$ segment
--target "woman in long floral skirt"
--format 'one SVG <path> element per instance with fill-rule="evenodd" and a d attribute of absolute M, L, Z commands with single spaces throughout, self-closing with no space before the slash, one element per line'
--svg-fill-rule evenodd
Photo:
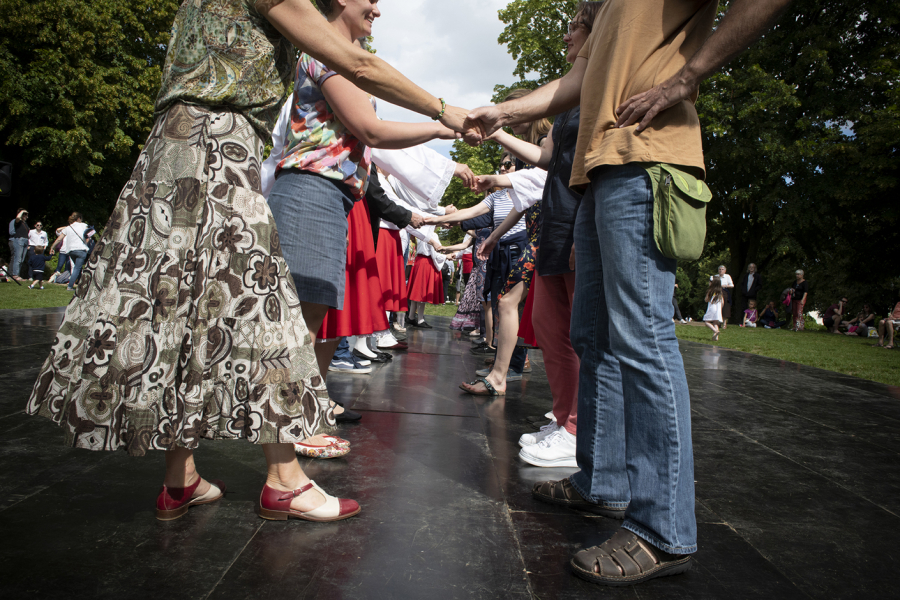
<path fill-rule="evenodd" d="M 176 17 L 156 106 L 157 116 L 152 132 L 77 285 L 76 292 L 28 402 L 28 413 L 44 415 L 64 428 L 68 445 L 94 450 L 124 449 L 138 457 L 153 449 L 166 450 L 166 475 L 157 503 L 157 519 L 180 518 L 191 506 L 221 499 L 225 485 L 200 478 L 192 456 L 201 439 L 245 439 L 262 445 L 268 464 L 267 481 L 260 498 L 260 516 L 271 519 L 339 520 L 359 513 L 358 503 L 330 496 L 306 477 L 297 462 L 292 443 L 328 430 L 335 424 L 327 392 L 317 369 L 311 337 L 303 319 L 294 283 L 283 259 L 274 220 L 259 190 L 262 151 L 293 73 L 293 43 L 354 81 L 354 73 L 367 72 L 367 79 L 358 83 L 371 93 L 429 115 L 441 112 L 442 121 L 461 130 L 464 113 L 419 89 L 386 64 L 337 36 L 306 0 L 185 0 Z"/>

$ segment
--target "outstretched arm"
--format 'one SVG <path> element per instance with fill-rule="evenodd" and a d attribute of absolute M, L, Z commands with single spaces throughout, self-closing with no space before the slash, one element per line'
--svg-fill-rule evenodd
<path fill-rule="evenodd" d="M 504 126 L 534 121 L 540 118 L 552 116 L 579 105 L 582 85 L 588 59 L 579 56 L 569 72 L 561 78 L 546 84 L 524 97 L 492 106 L 478 108 L 468 114 L 468 118 L 475 122 L 479 122 L 488 136 Z"/>
<path fill-rule="evenodd" d="M 657 86 L 626 100 L 617 110 L 618 118 L 616 127 L 626 127 L 639 121 L 635 134 L 646 128 L 657 114 L 692 96 L 698 89 L 701 82 L 724 66 L 745 50 L 769 29 L 788 5 L 791 0 L 732 0 L 726 13 L 715 31 L 678 73 Z"/>
<path fill-rule="evenodd" d="M 480 246 L 477 253 L 478 260 L 486 260 L 493 250 L 498 241 L 523 217 L 524 211 L 520 212 L 513 209 L 503 221 Z"/>
<path fill-rule="evenodd" d="M 529 143 L 507 133 L 503 129 L 498 130 L 491 135 L 490 139 L 496 141 L 515 156 L 526 163 L 533 165 L 544 170 L 548 169 L 553 153 L 554 145 L 552 140 L 553 128 L 551 128 L 543 142 L 540 146 Z"/>
<path fill-rule="evenodd" d="M 441 101 L 413 83 L 383 60 L 355 45 L 337 33 L 309 0 L 256 0 L 255 9 L 297 48 L 322 62 L 360 88 L 379 98 L 429 117 L 436 117 L 442 110 Z M 446 126 L 457 131 L 464 132 L 468 129 L 475 138 L 481 137 L 474 130 L 471 123 L 466 123 L 466 110 L 448 105 L 440 122 Z"/>
<path fill-rule="evenodd" d="M 425 225 L 455 224 L 487 213 L 490 209 L 486 203 L 483 201 L 478 204 L 469 208 L 455 211 L 451 214 L 425 217 Z"/>

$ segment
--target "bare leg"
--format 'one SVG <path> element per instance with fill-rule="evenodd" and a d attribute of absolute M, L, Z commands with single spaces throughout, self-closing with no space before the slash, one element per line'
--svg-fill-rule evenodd
<path fill-rule="evenodd" d="M 167 450 L 165 454 L 166 468 L 166 472 L 164 480 L 164 485 L 168 488 L 178 489 L 187 487 L 194 484 L 200 476 L 197 472 L 193 456 L 193 451 L 185 448 L 177 447 L 171 450 Z M 210 484 L 204 480 L 200 482 L 193 496 L 199 496 L 205 493 L 209 490 Z"/>
<path fill-rule="evenodd" d="M 325 305 L 301 302 L 301 311 L 311 336 L 315 338 L 323 322 L 329 307 Z M 315 343 L 314 348 L 320 375 L 325 380 L 331 360 L 340 340 L 334 340 L 321 343 Z M 321 436 L 316 436 L 303 441 L 312 445 L 328 445 L 328 441 Z M 343 408 L 339 406 L 335 406 L 335 414 L 342 414 Z"/>
<path fill-rule="evenodd" d="M 887 346 L 893 346 L 894 334 L 894 328 L 893 321 L 889 320 L 887 322 L 887 326 L 888 341 Z"/>
<path fill-rule="evenodd" d="M 523 282 L 519 282 L 499 300 L 499 311 L 500 325 L 498 334 L 496 358 L 487 379 L 498 392 L 504 392 L 506 388 L 506 378 L 512 356 L 518 337 L 519 320 L 518 307 L 525 295 L 526 288 Z M 476 389 L 482 388 L 483 384 L 479 383 L 472 387 Z"/>
<path fill-rule="evenodd" d="M 301 468 L 294 452 L 292 444 L 263 444 L 263 449 L 267 463 L 267 485 L 277 490 L 284 491 L 291 491 L 304 486 L 310 481 Z M 313 510 L 325 503 L 325 499 L 316 489 L 311 489 L 292 500 L 290 505 L 293 510 L 305 511 Z"/>
<path fill-rule="evenodd" d="M 882 319 L 878 326 L 878 341 L 877 346 L 884 346 L 884 338 L 886 327 L 886 319 Z"/>
<path fill-rule="evenodd" d="M 483 332 L 483 336 L 487 344 L 493 346 L 493 315 L 491 305 L 489 302 L 482 302 L 485 318 L 485 331 Z"/>

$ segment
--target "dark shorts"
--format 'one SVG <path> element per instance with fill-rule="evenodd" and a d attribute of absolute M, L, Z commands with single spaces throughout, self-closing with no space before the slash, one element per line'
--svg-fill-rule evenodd
<path fill-rule="evenodd" d="M 343 308 L 347 251 L 348 215 L 354 204 L 354 198 L 348 186 L 308 172 L 289 169 L 279 173 L 268 199 L 277 227 L 282 252 L 295 283 L 300 301 L 325 305 L 336 308 Z"/>

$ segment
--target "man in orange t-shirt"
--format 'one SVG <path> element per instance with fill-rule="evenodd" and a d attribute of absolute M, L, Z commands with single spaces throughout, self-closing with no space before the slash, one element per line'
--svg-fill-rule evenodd
<path fill-rule="evenodd" d="M 668 164 L 701 179 L 705 176 L 699 120 L 694 106 L 700 82 L 738 55 L 766 31 L 790 0 L 733 0 L 712 36 L 718 0 L 607 0 L 595 19 L 591 35 L 568 74 L 521 99 L 475 110 L 469 116 L 489 134 L 501 127 L 556 114 L 581 104 L 581 120 L 570 186 L 585 190 L 575 226 L 576 280 L 570 339 L 581 361 L 576 455 L 580 471 L 565 480 L 536 483 L 532 494 L 538 499 L 625 520 L 622 527 L 601 545 L 578 552 L 570 563 L 576 575 L 595 583 L 624 586 L 686 571 L 697 548 L 689 394 L 671 314 L 671 296 L 675 281 L 676 261 L 663 255 L 655 245 L 653 227 L 653 189 L 649 169 Z"/>

